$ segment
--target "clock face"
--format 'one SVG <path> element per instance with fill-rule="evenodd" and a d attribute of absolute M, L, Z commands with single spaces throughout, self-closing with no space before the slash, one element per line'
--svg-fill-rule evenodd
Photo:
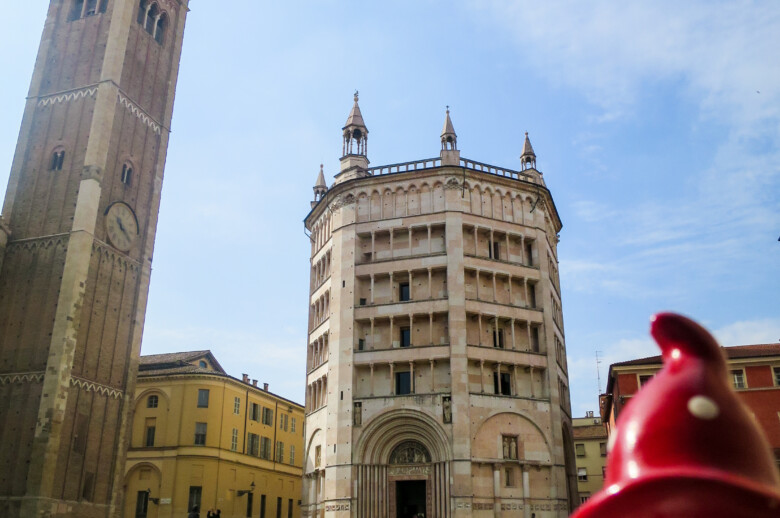
<path fill-rule="evenodd" d="M 138 225 L 134 212 L 127 204 L 120 202 L 116 202 L 109 206 L 106 212 L 105 219 L 108 238 L 115 247 L 122 251 L 127 251 L 131 248 L 137 237 L 139 232 Z"/>

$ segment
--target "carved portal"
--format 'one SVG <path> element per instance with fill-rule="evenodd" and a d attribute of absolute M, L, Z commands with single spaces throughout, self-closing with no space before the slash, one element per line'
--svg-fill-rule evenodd
<path fill-rule="evenodd" d="M 390 457 L 390 464 L 421 464 L 431 462 L 431 457 L 428 451 L 423 445 L 416 441 L 405 441 L 398 445 L 393 451 Z"/>

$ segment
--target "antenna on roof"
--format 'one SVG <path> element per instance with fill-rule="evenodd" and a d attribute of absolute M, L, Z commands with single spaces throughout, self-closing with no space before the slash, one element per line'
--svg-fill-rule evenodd
<path fill-rule="evenodd" d="M 598 388 L 598 395 L 600 396 L 602 392 L 601 386 L 600 371 L 600 364 L 602 363 L 599 354 L 602 352 L 597 350 L 595 353 L 596 355 L 597 378 Z"/>

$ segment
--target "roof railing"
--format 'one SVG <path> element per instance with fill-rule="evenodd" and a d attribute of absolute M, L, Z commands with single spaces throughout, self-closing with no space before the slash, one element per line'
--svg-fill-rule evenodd
<path fill-rule="evenodd" d="M 518 180 L 545 185 L 541 178 L 541 173 L 534 169 L 526 171 L 518 171 L 506 168 L 499 167 L 469 159 L 460 158 L 460 166 L 466 169 Z M 417 171 L 441 167 L 441 157 L 431 158 L 408 162 L 384 165 L 370 168 L 366 170 L 370 175 L 375 176 L 403 173 L 413 171 Z"/>

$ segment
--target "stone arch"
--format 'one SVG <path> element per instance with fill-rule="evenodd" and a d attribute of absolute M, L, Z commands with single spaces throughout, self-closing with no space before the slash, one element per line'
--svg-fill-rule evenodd
<path fill-rule="evenodd" d="M 378 220 L 382 218 L 382 198 L 380 192 L 375 189 L 371 192 L 370 199 L 370 216 L 369 216 L 371 220 Z"/>
<path fill-rule="evenodd" d="M 552 464 L 552 450 L 549 439 L 542 429 L 528 416 L 519 411 L 497 411 L 485 419 L 480 426 L 476 434 L 472 438 L 472 456 L 483 458 L 502 458 L 501 445 L 501 435 L 514 435 L 518 437 L 518 450 L 520 459 Z"/>
<path fill-rule="evenodd" d="M 162 399 L 164 399 L 166 408 L 170 404 L 170 400 L 168 396 L 165 392 L 158 388 L 153 387 L 147 389 L 140 394 L 136 397 L 135 406 L 137 410 L 139 404 L 144 403 L 145 405 L 148 396 L 153 395 L 162 396 Z"/>
<path fill-rule="evenodd" d="M 382 218 L 389 218 L 394 217 L 394 210 L 393 191 L 386 187 L 382 195 Z"/>
<path fill-rule="evenodd" d="M 427 182 L 422 184 L 419 191 L 420 203 L 420 214 L 424 214 L 431 213 L 433 209 L 432 191 L 429 184 Z"/>
<path fill-rule="evenodd" d="M 446 203 L 445 202 L 445 198 L 444 185 L 440 182 L 436 182 L 433 187 L 432 195 L 433 199 L 432 208 L 433 212 L 439 212 L 445 210 Z"/>
<path fill-rule="evenodd" d="M 388 411 L 372 419 L 365 428 L 357 444 L 356 449 L 358 462 L 377 465 L 389 463 L 391 453 L 397 446 L 406 441 L 416 441 L 425 447 L 431 456 L 431 462 L 440 462 L 449 461 L 452 457 L 449 441 L 445 432 L 434 418 L 422 411 L 404 408 L 397 408 Z"/>
<path fill-rule="evenodd" d="M 357 197 L 357 221 L 359 222 L 368 221 L 370 217 L 369 208 L 369 200 L 368 195 L 364 192 L 360 192 Z"/>
<path fill-rule="evenodd" d="M 316 428 L 310 437 L 305 449 L 304 464 L 303 469 L 304 473 L 310 473 L 318 469 L 322 469 L 324 465 L 323 459 L 320 459 L 319 467 L 317 464 L 316 453 L 316 447 L 319 446 L 321 447 L 320 451 L 323 455 L 325 449 L 323 440 L 324 434 L 321 428 Z"/>
<path fill-rule="evenodd" d="M 476 215 L 482 215 L 482 193 L 480 189 L 479 185 L 475 185 L 470 189 L 471 207 L 471 212 Z"/>
<path fill-rule="evenodd" d="M 136 516 L 137 495 L 148 491 L 148 497 L 155 498 L 160 498 L 161 494 L 162 470 L 155 464 L 147 461 L 143 461 L 128 468 L 124 478 L 124 488 L 126 496 L 124 502 L 124 516 Z M 150 513 L 146 516 L 152 517 L 157 516 L 157 507 L 149 502 L 147 508 Z M 150 470 L 146 474 L 144 470 Z"/>
<path fill-rule="evenodd" d="M 482 207 L 481 208 L 481 216 L 492 218 L 493 214 L 492 191 L 489 187 L 486 187 L 482 193 L 481 200 Z"/>
<path fill-rule="evenodd" d="M 407 215 L 416 215 L 420 214 L 420 191 L 416 185 L 412 184 L 408 187 L 407 194 Z"/>

